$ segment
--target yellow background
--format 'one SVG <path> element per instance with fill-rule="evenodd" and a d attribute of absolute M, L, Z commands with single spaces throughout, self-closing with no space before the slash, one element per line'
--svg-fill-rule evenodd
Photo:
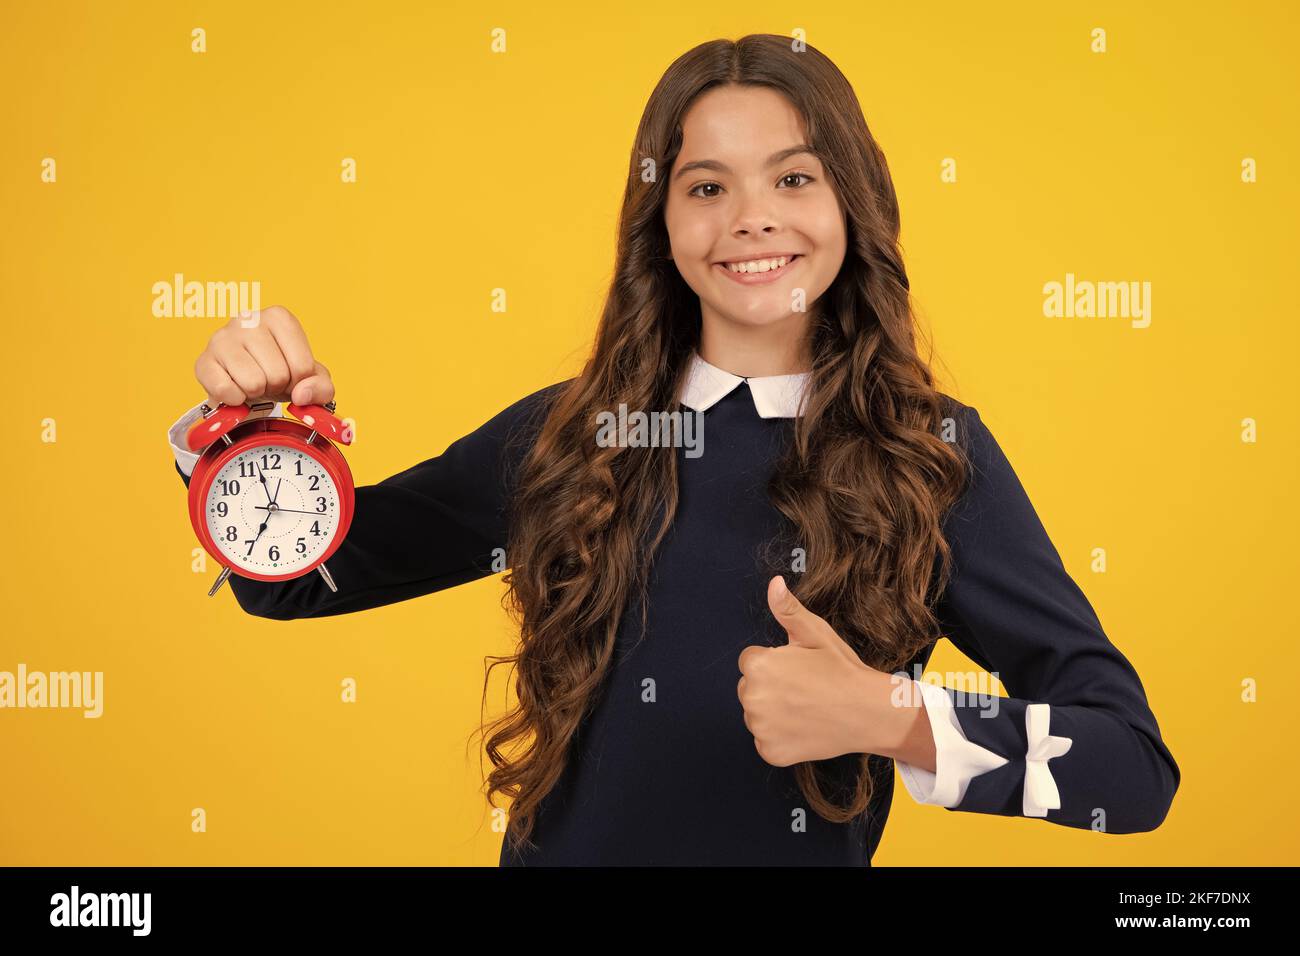
<path fill-rule="evenodd" d="M 95 721 L 65 710 L 0 711 L 0 864 L 496 864 L 500 839 L 486 818 L 472 733 L 478 722 L 484 656 L 512 648 L 498 577 L 369 613 L 289 623 L 250 618 L 190 566 L 194 538 L 164 432 L 200 398 L 191 364 L 220 319 L 154 318 L 151 285 L 181 271 L 189 280 L 261 281 L 264 305 L 285 304 L 303 320 L 359 437 L 348 458 L 359 483 L 371 483 L 433 455 L 517 398 L 578 371 L 612 270 L 615 221 L 634 130 L 649 92 L 670 61 L 699 41 L 799 28 L 850 77 L 890 165 L 902 204 L 907 265 L 944 388 L 979 409 L 1019 473 L 1070 571 L 1093 602 L 1110 637 L 1136 666 L 1184 779 L 1166 824 L 1154 833 L 1120 836 L 914 804 L 900 784 L 877 864 L 1279 864 L 1295 862 L 1294 728 L 1297 417 L 1287 398 L 1296 354 L 1297 16 L 1294 4 L 883 4 L 590 4 L 5 3 L 0 38 L 0 291 L 4 349 L 0 670 L 104 670 L 105 716 Z M 1153 321 L 1044 318 L 1041 286 L 1070 272 L 1082 279 L 1152 282 Z M 931 669 L 973 668 L 945 642 Z M 339 703 L 343 678 L 358 680 L 359 703 Z M 356 157 L 358 183 L 340 183 L 340 162 Z M 1092 28 L 1106 28 L 1109 52 L 1090 52 Z M 506 28 L 507 53 L 489 52 L 492 28 Z M 1241 182 L 1242 158 L 1257 159 L 1258 183 Z M 958 183 L 939 181 L 944 157 L 957 160 Z M 192 28 L 207 29 L 207 53 L 191 53 Z M 57 160 L 57 183 L 40 182 L 42 158 Z M 206 808 L 207 833 L 191 833 L 192 808 Z M 508 290 L 508 312 L 489 311 L 495 287 Z M 1108 572 L 1089 570 L 1094 547 L 1107 549 Z M 1240 441 L 1246 417 L 1258 421 L 1258 443 Z M 1258 703 L 1241 702 L 1244 679 L 1258 681 Z M 44 418 L 57 420 L 57 443 L 40 441 Z M 500 710 L 502 667 L 489 706 Z"/>

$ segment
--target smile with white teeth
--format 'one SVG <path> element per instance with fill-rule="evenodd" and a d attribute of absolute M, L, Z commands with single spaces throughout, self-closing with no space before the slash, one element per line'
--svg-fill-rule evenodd
<path fill-rule="evenodd" d="M 728 262 L 723 264 L 729 271 L 740 273 L 759 273 L 766 272 L 783 267 L 792 257 L 779 257 L 774 259 L 759 259 L 740 262 Z"/>

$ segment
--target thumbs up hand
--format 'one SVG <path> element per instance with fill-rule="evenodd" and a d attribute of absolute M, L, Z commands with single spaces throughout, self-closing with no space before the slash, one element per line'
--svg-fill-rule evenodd
<path fill-rule="evenodd" d="M 759 755 L 771 765 L 784 766 L 851 753 L 873 752 L 873 730 L 890 721 L 890 676 L 867 666 L 824 619 L 807 609 L 787 588 L 779 574 L 768 583 L 768 606 L 789 635 L 789 644 L 780 647 L 748 646 L 740 653 L 738 691 L 746 726 L 753 735 Z"/>

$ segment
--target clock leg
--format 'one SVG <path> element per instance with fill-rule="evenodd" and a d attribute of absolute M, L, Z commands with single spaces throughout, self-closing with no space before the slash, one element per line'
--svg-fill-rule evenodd
<path fill-rule="evenodd" d="M 224 567 L 216 580 L 213 584 L 208 593 L 209 598 L 217 592 L 227 579 L 231 572 L 230 567 Z"/>
<path fill-rule="evenodd" d="M 337 588 L 330 573 L 324 563 L 317 566 L 317 569 L 329 587 L 331 591 L 337 593 Z"/>

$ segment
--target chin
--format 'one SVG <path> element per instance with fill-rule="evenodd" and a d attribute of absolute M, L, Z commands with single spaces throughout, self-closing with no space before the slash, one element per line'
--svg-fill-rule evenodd
<path fill-rule="evenodd" d="M 806 314 L 793 312 L 788 305 L 773 305 L 768 307 L 740 312 L 727 308 L 719 308 L 715 310 L 730 323 L 740 326 L 759 328 L 775 325 Z"/>

